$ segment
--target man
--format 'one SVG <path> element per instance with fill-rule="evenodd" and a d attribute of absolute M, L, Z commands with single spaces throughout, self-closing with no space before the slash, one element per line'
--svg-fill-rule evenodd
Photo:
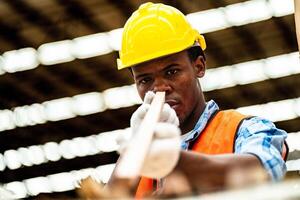
<path fill-rule="evenodd" d="M 166 92 L 166 100 L 159 123 L 155 130 L 155 136 L 141 172 L 142 177 L 137 188 L 137 198 L 154 193 L 164 193 L 164 189 L 173 184 L 171 175 L 179 174 L 183 176 L 192 190 L 201 192 L 210 191 L 225 187 L 227 178 L 234 169 L 250 169 L 254 168 L 263 170 L 271 180 L 280 180 L 284 176 L 286 168 L 282 153 L 286 148 L 284 141 L 286 137 L 286 132 L 276 128 L 272 122 L 258 117 L 245 116 L 232 110 L 220 111 L 217 105 L 213 100 L 206 102 L 198 79 L 204 76 L 206 66 L 204 52 L 206 46 L 204 38 L 188 23 L 184 15 L 178 10 L 170 6 L 159 4 L 145 3 L 129 18 L 124 28 L 120 58 L 118 62 L 118 69 L 129 68 L 133 76 L 138 92 L 144 103 L 136 110 L 131 119 L 131 127 L 134 135 L 149 107 L 155 92 L 160 91 Z M 109 185 L 113 184 L 115 178 L 113 175 Z"/>

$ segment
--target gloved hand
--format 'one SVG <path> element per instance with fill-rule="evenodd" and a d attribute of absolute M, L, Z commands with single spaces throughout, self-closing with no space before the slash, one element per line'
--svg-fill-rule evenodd
<path fill-rule="evenodd" d="M 146 157 L 144 161 L 143 166 L 141 170 L 141 175 L 151 178 L 155 178 L 157 179 L 162 178 L 166 176 L 173 170 L 177 163 L 179 158 L 181 148 L 180 129 L 176 126 L 172 124 L 168 123 L 158 123 L 155 128 L 154 135 L 150 148 Z"/>
<path fill-rule="evenodd" d="M 180 137 L 180 129 L 178 128 L 179 122 L 176 113 L 168 104 L 164 104 L 159 121 L 154 129 L 154 134 L 153 139 L 141 170 L 141 175 L 152 178 L 161 178 L 166 176 L 173 170 L 176 165 L 178 161 L 181 147 L 180 146 L 181 142 Z M 143 104 L 134 112 L 131 118 L 130 122 L 132 131 L 132 135 L 136 134 L 139 127 L 148 110 L 153 99 L 155 94 L 152 92 L 148 92 L 145 96 Z M 118 151 L 122 153 L 126 147 L 126 145 L 130 140 L 128 136 L 122 136 L 116 139 L 120 147 Z"/>
<path fill-rule="evenodd" d="M 147 92 L 144 98 L 143 104 L 134 112 L 130 120 L 130 125 L 133 133 L 136 133 L 141 123 L 150 107 L 150 105 L 155 96 L 154 92 L 150 91 L 148 92 Z M 166 102 L 163 106 L 160 117 L 159 122 L 165 122 L 173 124 L 177 126 L 179 126 L 179 121 L 177 116 L 175 110 L 170 107 Z"/>
<path fill-rule="evenodd" d="M 151 178 L 155 178 L 157 179 L 162 178 L 169 174 L 175 167 L 178 161 L 181 148 L 180 129 L 176 126 L 172 124 L 168 123 L 163 123 L 161 122 L 156 124 L 152 141 L 149 148 L 148 153 L 144 161 L 140 174 L 147 177 Z M 117 142 L 119 146 L 118 152 L 121 154 L 125 151 L 127 145 L 130 141 L 129 135 L 121 135 L 117 138 Z"/>

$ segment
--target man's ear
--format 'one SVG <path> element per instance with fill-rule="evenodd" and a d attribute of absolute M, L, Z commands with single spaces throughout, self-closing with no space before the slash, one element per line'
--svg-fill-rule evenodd
<path fill-rule="evenodd" d="M 199 55 L 195 60 L 194 63 L 194 67 L 196 74 L 196 75 L 198 78 L 202 78 L 205 74 L 206 64 L 206 62 L 203 56 Z"/>

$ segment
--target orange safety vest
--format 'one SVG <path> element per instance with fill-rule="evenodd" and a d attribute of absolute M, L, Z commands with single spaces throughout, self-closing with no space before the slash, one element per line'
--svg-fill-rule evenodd
<path fill-rule="evenodd" d="M 192 150 L 200 153 L 211 154 L 219 154 L 234 153 L 234 149 L 236 134 L 241 123 L 244 119 L 248 117 L 248 116 L 243 115 L 236 111 L 232 110 L 221 111 L 217 112 L 215 116 L 211 118 L 207 125 L 198 138 L 197 138 L 192 146 Z M 145 197 L 153 192 L 153 185 L 154 181 L 150 178 L 142 177 L 139 183 L 136 193 L 136 198 L 139 199 Z M 282 157 L 286 160 L 288 149 L 286 142 L 283 148 Z"/>

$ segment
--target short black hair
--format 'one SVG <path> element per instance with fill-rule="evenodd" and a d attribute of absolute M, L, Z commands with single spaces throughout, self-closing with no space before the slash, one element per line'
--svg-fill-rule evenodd
<path fill-rule="evenodd" d="M 200 46 L 194 46 L 192 47 L 187 50 L 188 56 L 191 62 L 197 60 L 195 59 L 199 57 L 197 56 L 201 56 L 205 59 L 203 60 L 206 60 L 204 53 Z"/>

